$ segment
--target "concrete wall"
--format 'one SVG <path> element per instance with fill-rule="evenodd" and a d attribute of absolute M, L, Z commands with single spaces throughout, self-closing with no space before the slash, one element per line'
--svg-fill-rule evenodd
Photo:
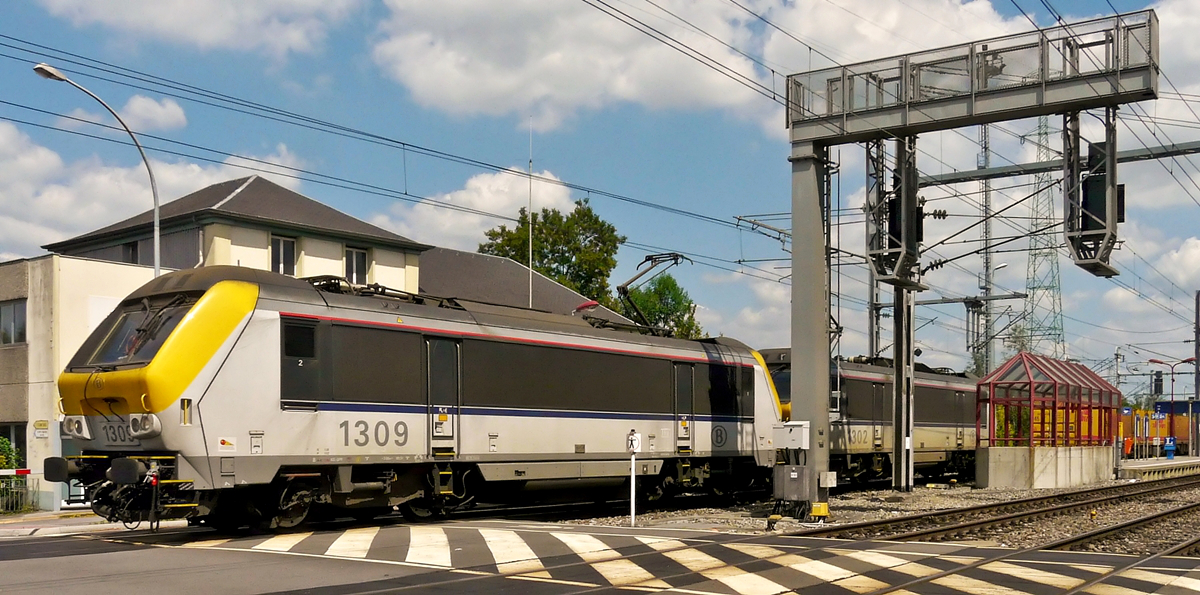
<path fill-rule="evenodd" d="M 344 249 L 343 244 L 334 242 L 306 237 L 298 237 L 297 242 L 297 248 L 298 260 L 296 270 L 296 277 L 309 277 L 321 275 L 332 275 L 340 277 L 345 276 Z"/>
<path fill-rule="evenodd" d="M 0 422 L 27 422 L 28 369 L 29 341 L 27 329 L 26 343 L 0 346 Z M 24 260 L 0 264 L 0 302 L 28 298 L 29 270 L 29 262 Z"/>
<path fill-rule="evenodd" d="M 152 267 L 52 255 L 0 265 L 0 293 L 13 291 L 21 279 L 26 300 L 26 345 L 10 351 L 23 353 L 24 369 L 16 367 L 16 358 L 7 356 L 0 348 L 0 376 L 0 385 L 4 385 L 0 391 L 0 421 L 26 421 L 27 465 L 37 478 L 41 477 L 43 459 L 62 454 L 57 405 L 56 378 L 86 338 L 125 296 L 153 278 Z M 39 481 L 38 506 L 44 509 L 56 509 L 61 498 L 61 484 Z M 18 393 L 24 401 L 18 418 L 11 419 L 9 398 Z M 39 420 L 49 427 L 37 430 Z"/>
<path fill-rule="evenodd" d="M 1084 486 L 1113 479 L 1113 447 L 1097 447 L 995 447 L 981 448 L 976 451 L 976 486 L 981 487 L 1022 488 L 1055 488 Z"/>

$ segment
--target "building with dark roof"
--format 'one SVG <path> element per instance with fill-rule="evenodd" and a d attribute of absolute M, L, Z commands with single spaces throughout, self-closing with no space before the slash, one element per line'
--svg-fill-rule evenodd
<path fill-rule="evenodd" d="M 356 283 L 378 283 L 406 291 L 417 291 L 418 255 L 429 247 L 348 215 L 257 175 L 215 184 L 164 204 L 160 209 L 162 267 L 172 269 L 192 268 L 200 265 L 229 264 L 269 270 L 300 277 L 324 275 L 344 276 Z M 146 264 L 152 263 L 152 210 L 74 238 L 44 246 L 49 252 L 115 262 Z"/>

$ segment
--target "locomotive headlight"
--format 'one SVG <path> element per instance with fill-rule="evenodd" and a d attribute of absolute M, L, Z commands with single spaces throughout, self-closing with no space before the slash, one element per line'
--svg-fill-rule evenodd
<path fill-rule="evenodd" d="M 65 416 L 63 422 L 63 432 L 74 438 L 82 440 L 91 440 L 92 438 L 88 424 L 83 416 Z"/>
<path fill-rule="evenodd" d="M 131 437 L 138 439 L 154 438 L 160 435 L 162 430 L 162 425 L 157 415 L 148 413 L 146 414 L 135 415 L 130 417 L 129 426 Z"/>

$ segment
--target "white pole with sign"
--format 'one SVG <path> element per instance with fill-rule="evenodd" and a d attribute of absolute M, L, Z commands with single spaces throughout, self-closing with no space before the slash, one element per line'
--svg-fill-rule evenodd
<path fill-rule="evenodd" d="M 631 527 L 635 526 L 636 481 L 636 454 L 641 451 L 641 435 L 631 428 L 626 441 L 627 449 L 631 457 L 630 500 L 630 511 Z"/>

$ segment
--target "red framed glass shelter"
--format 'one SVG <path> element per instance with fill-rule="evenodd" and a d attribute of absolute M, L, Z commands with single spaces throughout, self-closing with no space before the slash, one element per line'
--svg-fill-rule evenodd
<path fill-rule="evenodd" d="M 976 427 L 981 447 L 1024 446 L 1062 447 L 1067 446 L 1108 446 L 1113 444 L 1122 399 L 1120 391 L 1086 366 L 1021 351 L 978 382 Z"/>

